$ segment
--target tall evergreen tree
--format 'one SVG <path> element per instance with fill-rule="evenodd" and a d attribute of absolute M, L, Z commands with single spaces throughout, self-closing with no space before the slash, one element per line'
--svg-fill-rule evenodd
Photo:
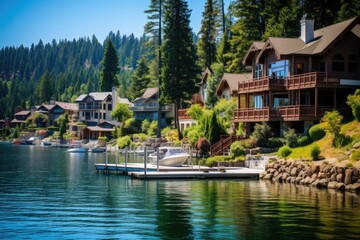
<path fill-rule="evenodd" d="M 107 92 L 111 91 L 113 86 L 118 86 L 118 82 L 117 75 L 119 73 L 119 69 L 118 58 L 116 51 L 113 44 L 111 40 L 108 40 L 106 44 L 104 55 L 103 59 L 101 63 L 103 68 L 102 67 L 100 78 L 100 91 Z"/>
<path fill-rule="evenodd" d="M 53 91 L 52 83 L 50 78 L 50 74 L 46 71 L 42 76 L 40 80 L 40 82 L 38 86 L 38 98 L 39 102 L 37 103 L 42 103 L 49 102 L 51 97 L 52 97 Z"/>
<path fill-rule="evenodd" d="M 163 81 L 161 86 L 162 94 L 162 98 L 168 102 L 175 102 L 175 125 L 178 130 L 179 138 L 181 137 L 177 115 L 177 110 L 180 106 L 181 100 L 186 100 L 191 98 L 193 94 L 198 91 L 196 83 L 200 75 L 200 69 L 196 63 L 197 57 L 195 52 L 195 48 L 192 42 L 192 32 L 190 26 L 190 11 L 187 4 L 184 0 L 169 0 L 165 5 L 164 39 L 163 52 Z"/>
<path fill-rule="evenodd" d="M 145 91 L 147 87 L 150 82 L 149 72 L 149 68 L 147 67 L 145 58 L 142 58 L 138 63 L 139 65 L 131 77 L 132 81 L 130 89 L 130 96 L 132 100 L 136 98 L 136 97 L 140 97 Z"/>
<path fill-rule="evenodd" d="M 200 64 L 203 69 L 210 68 L 211 64 L 216 61 L 216 49 L 217 27 L 217 16 L 220 11 L 214 8 L 216 1 L 211 0 L 207 0 L 205 5 L 205 9 L 202 15 L 203 16 L 202 23 L 200 31 L 200 37 L 198 41 L 198 52 L 199 60 Z"/>

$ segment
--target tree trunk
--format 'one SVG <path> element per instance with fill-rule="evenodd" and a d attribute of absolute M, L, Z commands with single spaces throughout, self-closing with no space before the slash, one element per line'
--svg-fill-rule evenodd
<path fill-rule="evenodd" d="M 180 130 L 179 123 L 178 114 L 178 110 L 180 106 L 180 99 L 177 99 L 175 102 L 174 112 L 175 122 L 175 128 L 177 129 L 178 133 L 178 139 L 181 140 L 182 140 L 183 137 L 181 132 Z"/>

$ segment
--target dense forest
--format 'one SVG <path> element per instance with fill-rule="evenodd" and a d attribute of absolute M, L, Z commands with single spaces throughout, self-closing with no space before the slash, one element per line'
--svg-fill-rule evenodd
<path fill-rule="evenodd" d="M 144 30 L 144 35 L 138 38 L 133 35 L 128 36 L 110 32 L 104 43 L 100 43 L 95 36 L 71 40 L 54 41 L 45 44 L 41 41 L 28 47 L 21 46 L 17 47 L 8 46 L 0 49 L 0 119 L 7 117 L 11 118 L 17 106 L 28 109 L 32 106 L 47 102 L 53 97 L 60 101 L 73 101 L 79 94 L 99 90 L 99 82 L 105 43 L 109 38 L 113 43 L 118 55 L 120 70 L 118 76 L 119 96 L 133 98 L 130 90 L 133 83 L 143 77 L 151 85 L 158 76 L 158 38 L 161 31 L 155 27 L 159 24 L 155 21 L 163 9 L 169 11 L 161 19 L 165 27 L 165 38 L 171 39 L 171 26 L 165 20 L 171 18 L 169 6 L 164 8 L 158 7 L 160 3 L 164 4 L 168 1 L 150 0 L 149 9 L 143 14 L 148 14 L 149 21 Z M 193 41 L 184 49 L 191 49 L 198 55 L 194 58 L 201 69 L 208 67 L 213 69 L 218 77 L 222 71 L 236 73 L 245 71 L 240 62 L 248 48 L 253 41 L 264 41 L 268 36 L 283 37 L 298 37 L 300 30 L 299 20 L 304 13 L 310 14 L 315 20 L 315 29 L 319 28 L 360 15 L 360 0 L 324 0 L 320 1 L 302 0 L 250 0 L 232 1 L 226 10 L 222 0 L 205 0 L 204 7 L 202 25 L 199 33 L 193 33 L 192 38 L 186 37 L 187 41 Z M 162 46 L 165 50 L 171 46 L 165 41 Z M 210 86 L 216 84 L 217 78 L 209 82 Z M 167 59 L 166 51 L 162 58 Z M 136 71 L 138 64 L 142 68 Z M 164 71 L 167 71 L 166 61 Z M 182 4 L 187 1 L 178 1 Z"/>

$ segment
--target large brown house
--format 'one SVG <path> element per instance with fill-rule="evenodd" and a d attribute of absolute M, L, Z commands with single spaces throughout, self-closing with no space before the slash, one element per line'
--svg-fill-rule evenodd
<path fill-rule="evenodd" d="M 238 89 L 238 108 L 234 113 L 233 121 L 237 123 L 242 122 L 246 123 L 248 134 L 252 129 L 255 123 L 265 121 L 270 123 L 274 130 L 281 134 L 283 130 L 289 127 L 294 128 L 305 133 L 311 125 L 319 121 L 324 115 L 325 111 L 337 110 L 345 116 L 351 113 L 346 103 L 347 96 L 354 93 L 356 89 L 360 87 L 360 18 L 357 17 L 323 28 L 314 31 L 314 21 L 305 14 L 300 22 L 301 26 L 301 38 L 279 38 L 271 37 L 265 42 L 254 42 L 249 49 L 243 61 L 244 65 L 252 67 L 252 79 L 239 82 Z"/>

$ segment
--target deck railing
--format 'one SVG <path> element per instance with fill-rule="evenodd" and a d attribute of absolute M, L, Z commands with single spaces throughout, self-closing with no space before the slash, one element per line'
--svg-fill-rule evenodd
<path fill-rule="evenodd" d="M 192 119 L 192 118 L 191 116 L 187 114 L 187 110 L 189 109 L 179 109 L 178 112 L 178 119 Z"/>
<path fill-rule="evenodd" d="M 335 74 L 330 74 L 322 72 L 311 72 L 309 73 L 299 74 L 284 78 L 279 77 L 265 76 L 257 79 L 253 79 L 241 82 L 238 85 L 238 89 L 239 93 L 244 93 L 258 91 L 265 91 L 274 89 L 278 89 L 291 90 L 298 89 L 309 88 L 317 86 L 336 86 L 340 84 L 340 80 L 339 75 Z"/>

